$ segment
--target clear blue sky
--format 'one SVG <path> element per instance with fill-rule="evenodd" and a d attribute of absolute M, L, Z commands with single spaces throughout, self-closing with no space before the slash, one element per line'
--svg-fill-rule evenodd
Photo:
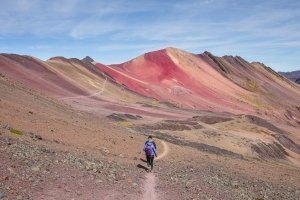
<path fill-rule="evenodd" d="M 171 46 L 179 48 L 195 53 L 201 53 L 205 51 L 209 51 L 218 56 L 227 55 L 239 55 L 250 61 L 260 61 L 278 71 L 291 71 L 300 69 L 300 1 L 296 0 L 184 0 L 180 1 L 172 0 L 113 0 L 109 1 L 97 0 L 0 0 L 0 52 L 32 55 L 45 60 L 54 56 L 61 56 L 82 58 L 87 55 L 103 63 L 108 64 L 124 62 L 146 52 Z"/>

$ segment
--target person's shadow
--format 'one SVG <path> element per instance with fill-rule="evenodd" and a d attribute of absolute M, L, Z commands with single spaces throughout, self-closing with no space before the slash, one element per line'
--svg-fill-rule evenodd
<path fill-rule="evenodd" d="M 138 164 L 137 167 L 145 170 L 146 171 L 148 171 L 148 168 L 140 164 Z M 139 159 L 145 163 L 147 163 L 147 161 L 145 159 L 141 158 Z"/>
<path fill-rule="evenodd" d="M 148 168 L 140 164 L 138 164 L 137 167 L 145 170 L 146 171 L 148 171 Z"/>

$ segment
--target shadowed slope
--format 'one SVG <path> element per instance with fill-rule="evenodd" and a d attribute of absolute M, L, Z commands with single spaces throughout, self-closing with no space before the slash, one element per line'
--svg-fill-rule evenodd
<path fill-rule="evenodd" d="M 221 74 L 228 79 L 234 82 L 239 86 L 252 93 L 252 96 L 242 95 L 240 100 L 246 103 L 252 105 L 258 114 L 275 115 L 280 118 L 290 120 L 299 121 L 300 115 L 299 110 L 296 106 L 300 104 L 300 87 L 282 76 L 263 64 L 258 62 L 250 63 L 239 57 L 227 56 L 217 57 L 208 52 L 197 55 L 208 63 Z"/>
<path fill-rule="evenodd" d="M 14 79 L 19 81 L 35 89 L 49 93 L 53 95 L 59 95 L 86 94 L 84 91 L 76 87 L 61 77 L 56 74 L 42 61 L 32 57 L 28 56 L 23 56 L 12 54 L 0 54 L 0 66 L 1 72 L 6 74 Z"/>

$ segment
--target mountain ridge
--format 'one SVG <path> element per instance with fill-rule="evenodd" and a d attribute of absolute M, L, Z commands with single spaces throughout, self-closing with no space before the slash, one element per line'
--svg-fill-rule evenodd
<path fill-rule="evenodd" d="M 111 83 L 117 84 L 116 87 L 122 88 L 148 98 L 153 98 L 161 102 L 168 102 L 178 107 L 203 110 L 217 112 L 229 112 L 239 114 L 251 114 L 266 117 L 275 116 L 282 120 L 287 120 L 285 116 L 289 116 L 291 111 L 296 123 L 300 117 L 296 107 L 300 103 L 298 100 L 300 95 L 299 86 L 284 78 L 273 70 L 262 63 L 256 62 L 250 63 L 239 56 L 227 56 L 218 57 L 207 51 L 201 54 L 195 54 L 173 47 L 162 49 L 146 53 L 121 64 L 105 65 L 95 61 L 91 62 L 82 60 L 75 58 L 66 58 L 59 56 L 43 61 L 30 56 L 19 56 L 15 54 L 1 54 L 2 58 L 11 59 L 13 63 L 17 65 L 20 71 L 17 71 L 2 60 L 2 68 L 5 73 L 7 69 L 17 80 L 19 76 L 21 80 L 38 88 L 48 90 L 55 95 L 69 94 L 80 95 L 86 95 L 97 89 L 108 78 Z M 34 73 L 46 73 L 53 74 L 42 81 L 45 84 L 37 84 L 37 80 L 25 76 L 31 71 Z M 95 75 L 89 75 L 90 82 L 83 81 L 83 74 L 90 73 Z M 102 77 L 94 87 L 92 82 L 97 80 L 97 77 Z M 59 89 L 52 90 L 51 88 L 63 87 L 64 92 Z M 60 87 L 60 81 L 65 84 Z M 74 70 L 80 72 L 74 74 Z M 23 71 L 23 76 L 19 74 Z M 36 64 L 27 64 L 31 62 Z M 24 68 L 20 67 L 24 64 Z M 70 66 L 67 68 L 62 66 Z M 82 71 L 84 69 L 88 71 Z"/>
<path fill-rule="evenodd" d="M 295 70 L 297 71 L 285 72 L 278 72 L 278 74 L 279 74 L 294 82 L 298 84 L 300 84 L 300 70 Z"/>

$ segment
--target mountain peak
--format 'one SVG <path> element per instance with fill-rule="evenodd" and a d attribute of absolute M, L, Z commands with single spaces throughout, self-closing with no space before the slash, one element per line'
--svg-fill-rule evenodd
<path fill-rule="evenodd" d="M 94 62 L 94 61 L 90 56 L 86 56 L 86 57 L 82 59 L 82 61 L 87 62 Z"/>
<path fill-rule="evenodd" d="M 166 47 L 165 50 L 181 50 L 179 48 L 173 47 Z"/>

